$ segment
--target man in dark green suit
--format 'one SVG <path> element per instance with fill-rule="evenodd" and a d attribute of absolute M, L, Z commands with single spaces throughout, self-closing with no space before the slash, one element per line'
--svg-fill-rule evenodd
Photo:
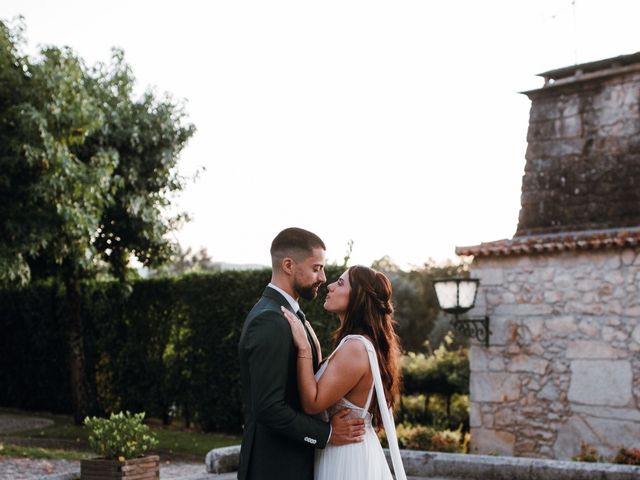
<path fill-rule="evenodd" d="M 363 419 L 345 419 L 347 412 L 335 414 L 330 424 L 304 414 L 299 399 L 296 371 L 297 357 L 289 324 L 282 314 L 281 307 L 285 307 L 298 315 L 304 323 L 304 315 L 299 308 L 297 298 L 314 299 L 319 288 L 326 280 L 324 272 L 325 246 L 321 239 L 311 232 L 297 228 L 288 228 L 278 234 L 271 244 L 272 280 L 245 320 L 239 344 L 244 422 L 238 480 L 313 480 L 314 448 L 324 448 L 329 441 L 338 445 L 360 441 L 364 431 Z M 307 330 L 312 348 L 314 370 L 318 368 L 319 353 L 311 331 Z"/>

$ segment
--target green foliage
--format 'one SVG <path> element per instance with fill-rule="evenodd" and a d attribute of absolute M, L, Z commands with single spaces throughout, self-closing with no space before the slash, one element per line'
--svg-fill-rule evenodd
<path fill-rule="evenodd" d="M 613 463 L 629 465 L 640 465 L 640 449 L 636 448 L 621 448 L 618 452 L 614 458 Z"/>
<path fill-rule="evenodd" d="M 466 442 L 465 436 L 460 429 L 456 430 L 438 430 L 432 427 L 404 422 L 397 424 L 396 429 L 398 443 L 401 449 L 433 451 L 452 453 L 464 453 Z M 387 446 L 387 440 L 384 431 L 380 431 L 378 435 L 383 445 Z"/>
<path fill-rule="evenodd" d="M 83 451 L 63 449 L 49 448 L 32 447 L 21 445 L 6 444 L 0 443 L 0 455 L 7 457 L 21 457 L 35 459 L 44 459 L 67 460 L 77 461 L 94 457 L 94 455 Z"/>
<path fill-rule="evenodd" d="M 7 285 L 24 285 L 34 273 L 38 276 L 56 274 L 80 276 L 95 272 L 109 264 L 117 277 L 121 278 L 131 253 L 145 264 L 164 261 L 171 248 L 165 234 L 174 227 L 181 217 L 165 219 L 161 213 L 169 203 L 169 193 L 182 189 L 182 182 L 175 172 L 178 155 L 194 131 L 193 125 L 185 125 L 183 107 L 168 97 L 158 98 L 150 91 L 140 99 L 133 98 L 134 78 L 122 52 L 114 49 L 111 63 L 90 68 L 69 48 L 46 47 L 34 61 L 21 53 L 24 42 L 24 23 L 20 19 L 14 27 L 0 21 L 0 192 L 0 283 Z"/>
<path fill-rule="evenodd" d="M 230 271 L 131 281 L 130 289 L 124 289 L 118 282 L 86 282 L 82 285 L 81 310 L 91 414 L 122 410 L 146 411 L 148 415 L 168 422 L 177 417 L 197 424 L 206 431 L 240 432 L 242 423 L 237 346 L 244 318 L 260 296 L 270 277 L 270 270 Z M 68 346 L 60 329 L 64 292 L 55 285 L 47 284 L 16 290 L 0 290 L 0 327 L 0 344 L 0 405 L 67 413 L 70 409 L 68 367 Z M 300 302 L 320 338 L 325 355 L 332 350 L 331 332 L 337 327 L 337 319 L 322 308 L 322 291 L 317 300 Z M 342 273 L 341 267 L 327 266 L 327 277 L 333 281 Z"/>
<path fill-rule="evenodd" d="M 395 317 L 398 322 L 398 328 L 403 347 L 407 351 L 421 351 L 423 347 L 441 314 L 433 286 L 433 279 L 456 276 L 468 276 L 468 264 L 457 264 L 437 265 L 434 261 L 430 260 L 420 267 L 406 271 L 401 269 L 386 256 L 373 263 L 372 267 L 385 273 L 392 283 L 394 295 Z M 466 343 L 460 343 L 456 337 L 455 341 L 458 346 Z"/>
<path fill-rule="evenodd" d="M 121 412 L 117 414 L 112 413 L 109 419 L 96 417 L 87 417 L 84 421 L 85 426 L 90 429 L 89 438 L 90 447 L 99 455 L 107 458 L 124 460 L 141 456 L 148 450 L 156 446 L 158 441 L 154 433 L 150 431 L 149 427 L 141 422 L 145 416 L 144 412 L 135 414 Z"/>
<path fill-rule="evenodd" d="M 402 401 L 396 415 L 399 421 L 428 425 L 441 430 L 458 428 L 461 426 L 464 431 L 468 431 L 469 427 L 469 396 L 462 394 L 453 394 L 450 398 L 439 394 L 419 394 L 417 395 L 402 395 Z"/>
<path fill-rule="evenodd" d="M 599 453 L 597 449 L 589 444 L 582 441 L 579 453 L 571 458 L 574 461 L 594 463 L 605 461 Z"/>
<path fill-rule="evenodd" d="M 422 353 L 410 352 L 402 357 L 402 365 L 405 393 L 409 394 L 416 393 L 437 393 L 445 395 L 451 395 L 455 393 L 469 394 L 469 368 L 468 349 L 449 350 L 447 344 L 452 342 L 448 339 L 429 355 Z"/>
<path fill-rule="evenodd" d="M 177 426 L 164 427 L 159 425 L 157 420 L 146 418 L 145 422 L 157 437 L 159 443 L 153 450 L 160 453 L 164 452 L 177 453 L 203 458 L 211 449 L 240 444 L 241 438 L 233 435 L 215 434 L 198 432 L 191 429 L 184 429 Z M 72 418 L 67 415 L 54 415 L 38 412 L 38 416 L 43 416 L 50 419 L 54 422 L 52 426 L 30 430 L 0 434 L 0 447 L 4 436 L 25 438 L 48 439 L 51 445 L 55 445 L 58 439 L 61 446 L 73 444 L 78 448 L 88 447 L 88 438 L 89 432 L 86 427 L 75 425 Z M 77 452 L 67 450 L 63 451 L 52 451 L 48 449 L 43 452 L 37 452 L 41 449 L 27 449 L 24 455 L 34 458 L 61 458 L 78 459 L 71 456 Z M 28 412 L 23 410 L 8 409 L 0 409 L 0 413 L 15 415 L 32 415 Z M 84 452 L 82 458 L 95 457 L 95 454 Z M 5 448 L 11 452 L 11 445 L 5 444 Z"/>
<path fill-rule="evenodd" d="M 78 282 L 84 278 L 94 278 L 107 271 L 124 282 L 130 257 L 135 255 L 145 266 L 163 263 L 172 249 L 166 234 L 177 226 L 183 216 L 168 217 L 165 213 L 170 194 L 182 188 L 182 182 L 176 173 L 178 155 L 194 131 L 193 125 L 185 125 L 183 107 L 168 97 L 159 98 L 149 91 L 140 99 L 133 98 L 134 78 L 121 50 L 113 50 L 111 63 L 90 68 L 69 48 L 46 47 L 34 60 L 22 54 L 24 24 L 20 19 L 16 28 L 0 22 L 0 184 L 0 285 L 25 285 L 33 278 L 54 278 L 64 284 L 66 297 L 64 330 L 69 347 L 72 399 L 78 423 L 87 410 L 89 393 L 84 382 L 84 356 Z"/>

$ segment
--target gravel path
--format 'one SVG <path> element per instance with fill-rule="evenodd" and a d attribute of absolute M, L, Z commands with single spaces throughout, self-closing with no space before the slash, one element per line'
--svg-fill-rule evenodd
<path fill-rule="evenodd" d="M 70 480 L 79 477 L 80 461 L 31 459 L 0 456 L 0 480 L 40 480 L 49 479 Z M 207 479 L 216 480 L 236 478 L 236 474 L 218 475 L 207 474 L 204 462 L 200 463 L 170 462 L 165 462 L 160 464 L 160 480 L 186 480 Z"/>
<path fill-rule="evenodd" d="M 80 461 L 35 459 L 3 456 L 0 450 L 0 480 L 74 480 L 79 478 Z M 202 462 L 166 461 L 160 463 L 160 480 L 219 480 L 236 479 L 236 474 L 217 475 L 207 474 L 204 459 Z M 5 414 L 0 414 L 0 433 L 5 434 L 13 432 L 42 428 L 52 425 L 54 421 L 44 418 Z M 0 445 L 4 441 L 13 440 L 6 437 L 0 439 Z M 23 443 L 18 439 L 12 443 Z"/>

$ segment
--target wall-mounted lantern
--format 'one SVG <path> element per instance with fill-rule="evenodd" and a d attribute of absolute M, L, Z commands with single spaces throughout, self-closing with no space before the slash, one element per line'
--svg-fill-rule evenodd
<path fill-rule="evenodd" d="M 470 278 L 445 278 L 443 279 L 434 279 L 433 283 L 439 305 L 442 310 L 448 313 L 454 314 L 455 319 L 453 325 L 455 329 L 467 336 L 476 338 L 480 342 L 484 342 L 487 347 L 489 346 L 489 337 L 491 333 L 489 326 L 489 317 L 472 317 L 462 319 L 458 316 L 468 311 L 474 307 L 476 297 L 479 284 L 479 280 Z"/>

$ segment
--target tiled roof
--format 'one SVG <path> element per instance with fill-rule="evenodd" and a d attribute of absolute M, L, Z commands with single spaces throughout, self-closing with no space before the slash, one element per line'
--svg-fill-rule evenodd
<path fill-rule="evenodd" d="M 456 247 L 456 255 L 467 256 L 472 255 L 478 257 L 526 255 L 540 253 L 582 250 L 593 250 L 611 248 L 636 247 L 640 244 L 640 227 L 629 227 L 604 230 L 595 230 L 566 232 L 551 234 L 524 236 L 484 243 L 475 246 L 461 247 Z"/>

